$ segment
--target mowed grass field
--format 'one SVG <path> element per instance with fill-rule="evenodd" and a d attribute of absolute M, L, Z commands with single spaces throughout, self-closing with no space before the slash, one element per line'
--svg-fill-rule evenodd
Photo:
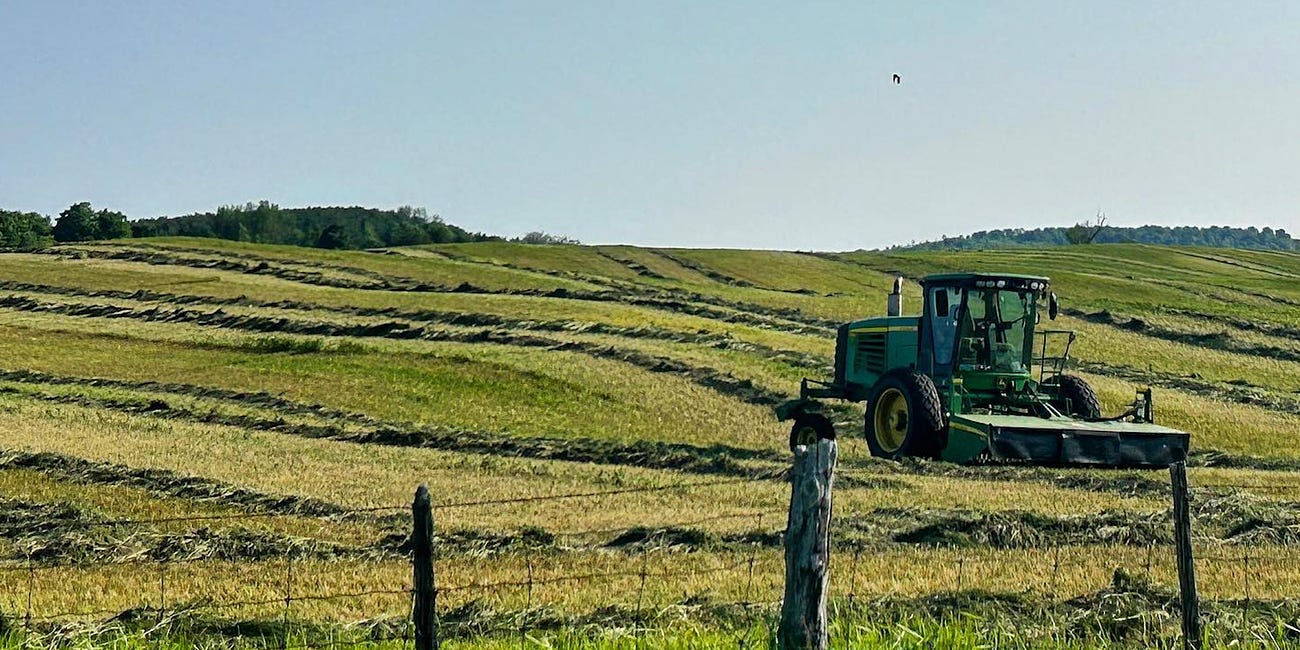
<path fill-rule="evenodd" d="M 772 406 L 797 393 L 799 378 L 828 375 L 836 323 L 881 314 L 892 278 L 958 269 L 1050 275 L 1065 309 L 1055 325 L 1078 331 L 1076 370 L 1098 390 L 1108 414 L 1120 411 L 1140 388 L 1155 387 L 1157 421 L 1191 432 L 1201 587 L 1215 621 L 1240 619 L 1213 638 L 1277 642 L 1297 623 L 1286 603 L 1300 592 L 1300 254 L 1122 245 L 951 253 L 818 253 L 481 243 L 358 251 L 329 251 L 195 239 L 147 239 L 61 246 L 36 253 L 0 253 L 0 566 L 0 630 L 14 643 L 114 638 L 127 645 L 165 642 L 168 633 L 219 644 L 233 635 L 295 638 L 307 644 L 399 636 L 410 605 L 409 506 L 416 485 L 429 484 L 435 508 L 440 603 L 450 647 L 716 646 L 764 642 L 772 606 L 781 598 L 787 427 L 774 419 Z M 1166 591 L 1174 580 L 1166 473 L 881 462 L 866 453 L 859 405 L 837 410 L 841 447 L 832 585 L 843 643 L 923 648 L 926 635 L 957 645 L 1006 634 L 1005 644 L 1148 645 L 1174 638 Z M 908 282 L 906 303 L 919 307 L 918 285 Z"/>

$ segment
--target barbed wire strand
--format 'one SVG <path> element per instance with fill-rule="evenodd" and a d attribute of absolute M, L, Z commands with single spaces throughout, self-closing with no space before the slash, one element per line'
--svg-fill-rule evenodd
<path fill-rule="evenodd" d="M 560 494 L 467 501 L 432 504 L 434 510 L 493 505 L 500 505 L 580 498 L 585 498 L 659 492 L 682 489 L 705 488 L 770 480 L 762 475 L 744 478 L 653 486 Z"/>
<path fill-rule="evenodd" d="M 527 579 L 457 585 L 435 590 L 444 594 L 475 590 L 483 591 L 520 586 L 526 587 L 525 606 L 517 630 L 524 645 L 537 587 L 568 582 L 625 577 L 639 578 L 636 605 L 638 648 L 644 638 L 647 583 L 651 577 L 666 580 L 748 567 L 743 599 L 714 604 L 743 607 L 748 625 L 739 646 L 746 648 L 755 608 L 779 601 L 754 601 L 753 588 L 762 537 L 753 540 L 746 558 L 726 565 L 681 571 L 649 571 L 650 543 L 641 544 L 639 569 L 565 574 L 540 579 L 535 575 L 534 556 L 531 552 L 526 561 Z M 283 594 L 280 598 L 182 604 L 174 607 L 176 612 L 214 611 L 283 604 L 281 649 L 288 650 L 292 638 L 291 611 L 294 602 L 352 599 L 378 595 L 413 595 L 413 589 L 381 589 L 344 593 L 295 596 L 294 563 L 302 549 L 291 548 L 286 552 Z M 607 496 L 738 484 L 764 479 L 748 478 L 645 487 L 438 504 L 434 508 L 451 508 Z M 86 567 L 84 562 L 69 562 L 62 565 L 38 564 L 29 552 L 23 567 L 27 573 L 27 599 L 23 622 L 26 633 L 32 634 L 32 622 L 74 617 L 90 617 L 121 614 L 121 610 L 103 609 L 35 615 L 34 602 L 37 569 L 53 566 Z M 1252 601 L 1251 562 L 1266 563 L 1269 559 L 1252 557 L 1250 548 L 1242 546 L 1238 555 L 1210 552 L 1198 553 L 1195 560 L 1208 564 L 1240 564 L 1243 568 L 1242 632 L 1247 630 L 1249 607 Z M 957 591 L 968 588 L 965 564 L 996 564 L 992 571 L 984 571 L 981 576 L 996 585 L 1005 575 L 1007 558 L 962 553 L 956 557 Z M 168 564 L 212 560 L 216 558 L 145 558 L 103 563 L 116 565 L 153 562 L 159 564 L 157 619 L 161 626 L 168 604 Z M 132 520 L 120 519 L 90 522 L 85 525 L 135 525 L 297 515 L 282 513 L 242 513 L 230 515 L 209 515 Z M 729 513 L 675 523 L 657 524 L 661 528 L 696 525 L 754 515 L 761 536 L 764 511 L 753 513 Z M 1082 559 L 1062 558 L 1062 546 L 1053 546 L 1051 593 L 1059 592 L 1061 568 L 1090 564 Z M 850 573 L 848 601 L 852 606 L 858 596 L 857 571 L 862 548 L 854 550 Z M 646 526 L 567 531 L 558 535 L 574 536 L 633 531 Z M 1152 577 L 1156 542 L 1148 542 L 1144 568 L 1148 579 Z M 1300 486 L 1217 486 L 1211 487 L 1232 487 L 1300 490 Z M 1217 549 L 1224 541 L 1202 536 L 1196 540 Z M 352 513 L 397 510 L 396 506 L 348 510 Z M 329 647 L 349 643 L 330 632 Z M 464 621 L 446 624 L 456 629 L 470 626 Z M 291 647 L 321 647 L 305 642 Z"/>
<path fill-rule="evenodd" d="M 509 504 L 658 492 L 685 489 L 704 488 L 757 482 L 769 479 L 765 475 L 749 477 L 648 486 L 545 495 L 439 503 L 432 506 L 436 510 L 480 506 Z M 205 521 L 227 521 L 283 517 L 313 517 L 303 513 L 264 511 L 205 515 L 195 515 L 138 519 L 124 518 L 93 520 L 79 520 L 67 522 L 82 528 L 132 526 L 138 527 L 170 523 L 189 523 Z M 405 511 L 408 506 L 376 506 L 374 507 L 341 509 L 319 518 L 328 518 L 367 513 Z M 0 527 L 1 535 L 30 528 L 18 523 Z"/>
<path fill-rule="evenodd" d="M 0 563 L 0 571 L 42 571 L 69 568 L 85 569 L 162 563 L 175 565 L 218 561 L 224 559 L 201 555 L 183 558 L 150 556 L 146 550 L 127 557 L 90 561 L 80 558 L 59 558 L 39 563 L 30 555 L 21 563 Z M 656 524 L 653 528 L 642 525 L 617 528 L 609 527 L 552 533 L 556 536 L 577 537 L 599 534 L 628 533 L 649 528 L 663 529 L 692 526 L 724 520 L 759 516 L 759 521 L 764 513 L 777 512 L 767 511 L 732 513 Z M 339 551 L 355 551 L 356 555 L 363 558 L 374 557 L 378 552 L 375 548 L 341 548 L 326 549 L 328 557 L 337 557 Z M 301 548 L 289 548 L 284 553 L 302 553 Z M 168 521 L 180 521 L 182 518 L 169 518 Z M 196 520 L 206 520 L 210 518 L 203 517 Z"/>

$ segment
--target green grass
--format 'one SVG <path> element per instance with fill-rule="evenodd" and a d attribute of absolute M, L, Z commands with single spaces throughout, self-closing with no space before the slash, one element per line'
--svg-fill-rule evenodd
<path fill-rule="evenodd" d="M 1237 402 L 1245 390 L 1284 404 L 1300 391 L 1300 363 L 1270 356 L 1269 350 L 1300 351 L 1300 344 L 1276 327 L 1300 327 L 1300 254 L 1123 245 L 934 253 L 857 252 L 825 257 L 791 252 L 526 245 L 500 242 L 416 247 L 388 252 L 327 251 L 200 239 L 176 238 L 77 245 L 73 249 L 160 253 L 181 264 L 29 254 L 0 254 L 4 280 L 85 292 L 147 290 L 179 295 L 174 303 L 29 290 L 10 293 L 46 304 L 109 305 L 138 312 L 177 309 L 340 325 L 372 325 L 399 318 L 354 310 L 425 311 L 551 323 L 519 333 L 662 358 L 689 370 L 657 373 L 627 362 L 550 348 L 236 330 L 177 320 L 155 321 L 0 309 L 0 368 L 50 373 L 52 380 L 0 381 L 0 449 L 43 451 L 352 507 L 402 506 L 422 481 L 445 503 L 676 484 L 706 477 L 629 461 L 559 462 L 502 452 L 517 440 L 601 450 L 652 442 L 745 451 L 761 458 L 728 461 L 727 474 L 777 466 L 788 431 L 770 412 L 690 375 L 708 368 L 776 395 L 794 395 L 802 376 L 820 376 L 765 349 L 795 351 L 829 362 L 834 343 L 824 325 L 799 333 L 797 327 L 880 315 L 895 271 L 914 276 L 944 270 L 991 270 L 1049 275 L 1065 307 L 1143 320 L 1149 329 L 1129 329 L 1067 316 L 1053 324 L 1079 331 L 1075 354 L 1095 371 L 1085 375 L 1113 414 L 1141 387 L 1106 375 L 1106 366 L 1199 388 L 1157 388 L 1157 420 L 1193 433 L 1193 448 L 1300 461 L 1300 413 Z M 702 574 L 651 587 L 645 608 L 657 613 L 646 629 L 636 627 L 636 579 L 538 589 L 530 606 L 568 616 L 559 628 L 455 639 L 445 647 L 674 648 L 768 646 L 772 619 L 721 616 L 710 601 L 780 598 L 780 549 L 755 553 L 757 576 Z M 1156 513 L 1167 507 L 1159 496 L 1084 488 L 1083 481 L 1120 479 L 1112 472 L 1065 469 L 1018 483 L 991 470 L 955 476 L 941 464 L 910 468 L 868 461 L 857 416 L 845 411 L 839 430 L 847 479 L 837 490 L 836 515 L 854 523 L 843 539 L 872 538 L 893 517 L 1021 511 L 1043 517 L 1089 517 L 1101 512 Z M 1141 566 L 1150 552 L 1137 546 L 1073 546 L 1003 550 L 931 547 L 884 540 L 851 564 L 841 557 L 832 576 L 834 595 L 894 599 L 943 595 L 958 581 L 1005 596 L 1084 596 L 1108 586 L 1115 568 Z M 703 535 L 738 535 L 779 529 L 787 487 L 764 480 L 720 489 L 694 488 L 582 501 L 528 502 L 439 513 L 439 530 L 508 535 L 530 525 L 549 532 L 657 526 L 744 514 L 692 526 Z M 959 616 L 883 615 L 842 610 L 833 618 L 833 647 L 1169 647 L 1175 638 L 1168 621 L 1149 602 L 1076 636 L 1080 618 L 1055 610 L 1034 621 L 972 606 Z M 108 516 L 141 517 L 242 512 L 239 503 L 14 468 L 0 470 L 0 495 L 36 504 L 66 504 Z M 517 580 L 529 573 L 627 567 L 624 551 L 567 547 L 541 554 L 452 554 L 445 578 Z M 34 594 L 42 608 L 74 608 L 95 599 L 109 609 L 138 606 L 158 577 L 67 568 Z M 387 427 L 403 431 L 425 427 L 478 431 L 505 447 L 476 453 L 317 439 L 303 432 L 328 430 L 353 435 Z M 206 566 L 176 577 L 176 595 L 274 595 L 281 564 Z M 343 289 L 299 279 L 190 266 L 224 258 L 252 266 L 260 261 L 341 281 L 474 285 L 487 294 Z M 1271 560 L 1251 569 L 1252 598 L 1296 597 L 1295 546 L 1219 548 Z M 399 585 L 410 576 L 405 559 L 321 564 L 319 584 L 332 590 Z M 1300 473 L 1207 468 L 1191 472 L 1195 486 L 1253 485 L 1261 497 L 1300 499 Z M 1211 646 L 1263 646 L 1283 638 L 1292 613 L 1278 605 L 1276 617 L 1261 610 L 1247 637 L 1224 611 L 1212 611 Z M 365 542 L 384 532 L 372 524 L 294 517 L 269 519 L 259 531 Z M 403 613 L 404 602 L 361 601 L 296 608 L 302 629 Z M 116 643 L 118 648 L 239 642 L 193 629 L 160 638 L 123 628 L 105 636 L 71 634 L 72 643 Z M 1200 569 L 1207 599 L 1238 599 L 1247 575 L 1240 563 L 1217 563 Z M 511 622 L 530 605 L 525 591 L 478 596 L 485 620 Z M 652 558 L 684 569 L 735 560 L 735 547 L 717 546 Z M 279 413 L 273 405 L 231 398 L 232 392 L 265 393 L 327 410 Z M 605 293 L 609 301 L 532 294 L 558 289 Z M 295 307 L 217 304 L 241 297 L 261 302 L 296 301 Z M 1160 585 L 1172 583 L 1172 565 L 1163 558 L 1152 571 Z M 240 618 L 275 620 L 274 606 L 235 613 Z M 415 321 L 408 323 L 462 333 L 486 329 Z M 909 281 L 905 293 L 909 313 L 919 306 L 919 288 Z M 1142 621 L 1143 633 L 1111 634 L 1124 621 Z M 705 342 L 662 340 L 663 333 L 712 336 Z M 958 573 L 961 562 L 978 558 L 988 571 Z M 1237 332 L 1233 318 L 1275 328 Z M 1055 571 L 1051 560 L 1064 555 L 1078 564 Z M 472 594 L 447 598 L 448 607 L 473 601 Z M 23 607 L 11 598 L 0 606 L 6 615 Z M 764 524 L 748 516 L 755 510 L 771 514 Z M 92 376 L 128 384 L 93 385 Z M 224 391 L 197 396 L 194 386 Z M 1052 480 L 1081 479 L 1075 488 Z"/>
<path fill-rule="evenodd" d="M 1103 650 L 1138 647 L 1170 649 L 1181 647 L 1181 641 L 1167 620 L 1151 617 L 1125 620 L 1120 612 L 1089 622 L 1084 630 L 1064 620 L 1017 621 L 976 615 L 945 617 L 922 614 L 883 615 L 854 611 L 835 617 L 827 630 L 831 648 L 922 650 L 1032 649 Z M 720 626 L 681 621 L 641 626 L 589 626 L 558 631 L 521 626 L 491 635 L 442 638 L 442 648 L 467 650 L 503 650 L 521 648 L 544 648 L 554 650 L 638 650 L 642 648 L 728 650 L 739 647 L 760 650 L 776 648 L 777 617 L 764 611 L 752 616 L 736 614 L 733 620 Z M 410 647 L 409 630 L 399 629 L 391 641 L 368 641 L 364 632 L 306 626 L 282 626 L 278 621 L 262 623 L 263 638 L 234 641 L 203 631 L 216 626 L 201 619 L 176 625 L 168 632 L 125 632 L 111 628 L 97 632 L 121 650 L 152 648 L 249 648 L 345 645 L 360 648 L 391 649 Z M 1208 631 L 1201 647 L 1211 650 L 1232 648 L 1263 649 L 1297 647 L 1290 622 L 1279 616 L 1258 615 L 1248 628 L 1232 633 Z M 29 648 L 33 639 L 19 632 L 0 638 L 0 648 Z M 104 647 L 87 640 L 67 647 Z"/>

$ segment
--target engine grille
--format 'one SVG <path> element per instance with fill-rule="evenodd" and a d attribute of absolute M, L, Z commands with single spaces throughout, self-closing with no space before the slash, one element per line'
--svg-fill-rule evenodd
<path fill-rule="evenodd" d="M 860 335 L 856 343 L 856 352 L 854 362 L 854 369 L 856 373 L 869 372 L 880 374 L 885 370 L 886 362 L 886 334 L 882 332 L 869 332 Z"/>

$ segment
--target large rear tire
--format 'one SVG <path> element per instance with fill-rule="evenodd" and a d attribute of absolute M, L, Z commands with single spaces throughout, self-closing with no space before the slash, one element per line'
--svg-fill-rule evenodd
<path fill-rule="evenodd" d="M 892 459 L 908 456 L 936 457 L 942 448 L 941 433 L 944 429 L 941 403 L 936 387 L 928 376 L 909 369 L 900 368 L 885 374 L 875 385 L 868 400 L 865 419 L 865 432 L 869 448 L 873 456 Z"/>
<path fill-rule="evenodd" d="M 815 445 L 821 440 L 835 440 L 836 434 L 833 426 L 828 418 L 821 414 L 815 413 L 805 413 L 799 415 L 795 420 L 792 426 L 790 436 L 790 448 L 792 452 L 798 445 Z"/>
<path fill-rule="evenodd" d="M 1089 419 L 1101 418 L 1101 405 L 1095 392 L 1089 384 L 1081 378 L 1071 375 L 1060 375 L 1058 382 L 1058 399 L 1054 403 L 1057 408 L 1067 415 L 1078 418 Z"/>

